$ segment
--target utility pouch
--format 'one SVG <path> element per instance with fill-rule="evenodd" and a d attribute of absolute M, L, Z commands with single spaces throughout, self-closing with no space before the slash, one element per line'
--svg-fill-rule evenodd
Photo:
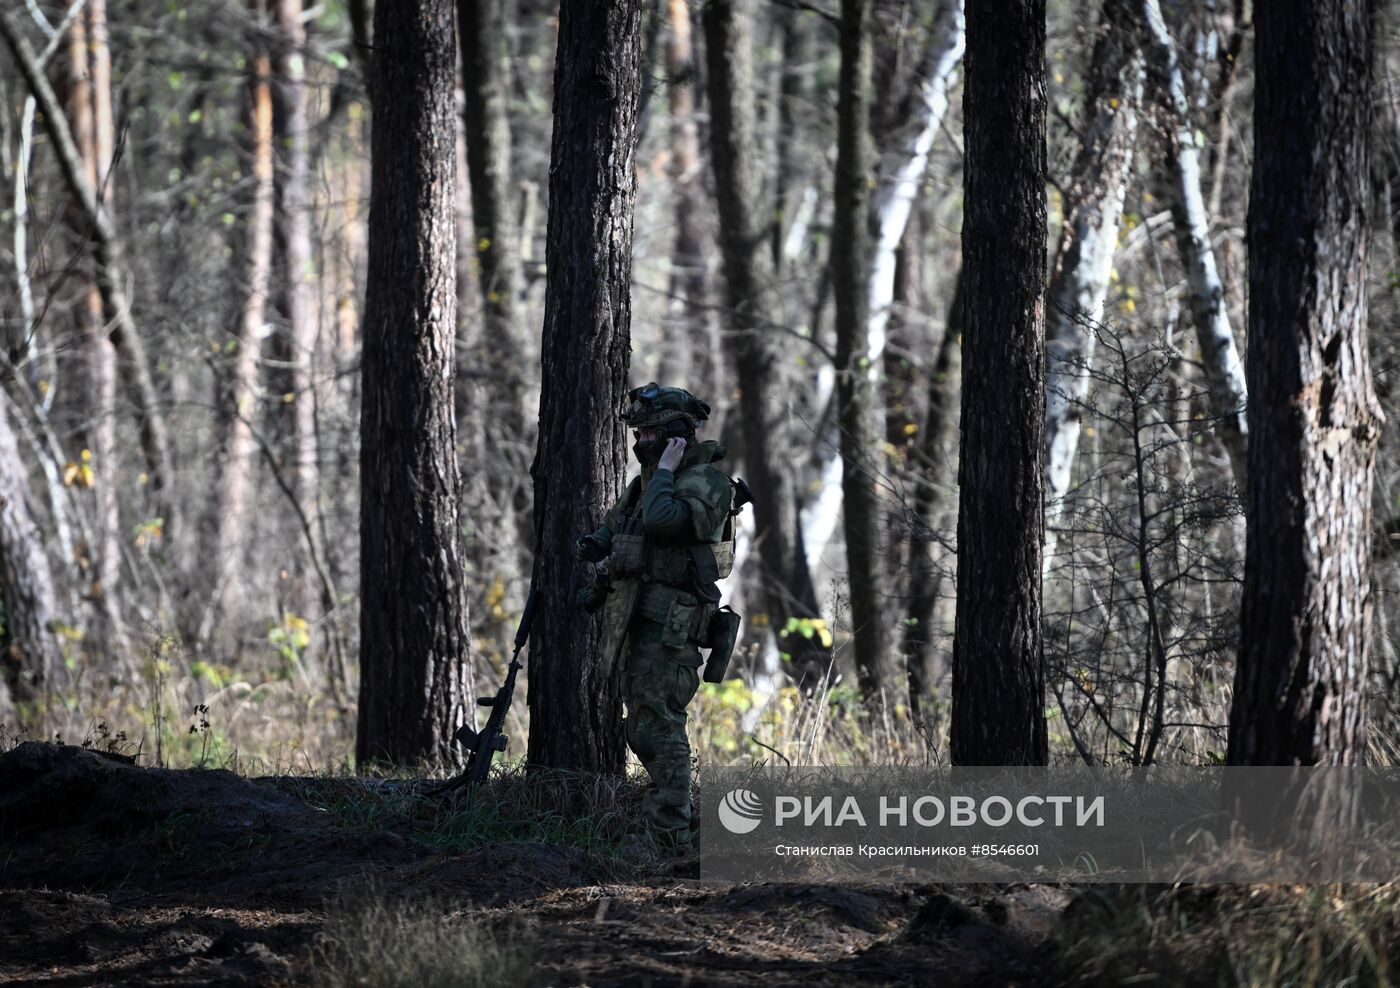
<path fill-rule="evenodd" d="M 688 594 L 677 594 L 669 606 L 663 628 L 661 643 L 668 648 L 683 648 L 694 642 L 695 619 L 700 606 L 694 597 Z"/>
<path fill-rule="evenodd" d="M 608 569 L 612 576 L 620 578 L 636 577 L 642 574 L 644 566 L 644 558 L 645 536 L 641 534 L 617 533 L 612 538 L 612 545 Z"/>
<path fill-rule="evenodd" d="M 712 551 L 719 580 L 728 577 L 732 571 L 735 545 L 734 541 L 730 540 L 718 543 L 709 547 Z"/>
<path fill-rule="evenodd" d="M 702 678 L 706 682 L 718 684 L 723 681 L 734 649 L 736 645 L 740 624 L 740 616 L 727 605 L 716 610 L 709 623 L 707 641 L 710 653 L 705 665 Z"/>

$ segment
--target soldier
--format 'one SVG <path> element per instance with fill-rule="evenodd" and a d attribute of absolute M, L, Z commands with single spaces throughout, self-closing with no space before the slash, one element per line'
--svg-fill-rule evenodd
<path fill-rule="evenodd" d="M 577 558 L 598 564 L 598 581 L 580 597 L 600 604 L 599 587 L 610 587 L 606 600 L 602 671 L 605 682 L 615 668 L 621 670 L 628 745 L 645 767 L 651 781 L 643 806 L 647 821 L 664 846 L 676 849 L 687 847 L 697 822 L 692 818 L 690 749 L 686 733 L 686 707 L 700 685 L 701 646 L 716 641 L 705 678 L 719 682 L 737 629 L 737 616 L 719 606 L 718 580 L 729 575 L 733 557 L 733 513 L 737 512 L 734 481 L 716 463 L 726 455 L 725 447 L 712 440 L 698 442 L 694 431 L 708 418 L 710 407 L 684 389 L 648 384 L 629 393 L 626 421 L 632 429 L 641 473 L 608 512 L 601 527 L 576 541 Z"/>

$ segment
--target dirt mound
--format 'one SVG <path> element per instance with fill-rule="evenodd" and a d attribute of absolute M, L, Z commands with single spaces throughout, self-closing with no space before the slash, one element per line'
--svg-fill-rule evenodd
<path fill-rule="evenodd" d="M 182 814 L 204 817 L 211 828 L 225 830 L 304 822 L 310 815 L 308 807 L 293 798 L 256 785 L 224 770 L 180 771 L 140 767 L 123 758 L 68 745 L 28 741 L 0 756 L 0 836 L 15 836 L 43 828 L 86 826 L 114 835 L 147 828 Z"/>
<path fill-rule="evenodd" d="M 343 881 L 365 871 L 417 861 L 431 852 L 397 834 L 342 833 L 324 814 L 288 794 L 220 770 L 168 770 L 142 767 L 83 748 L 30 742 L 0 756 L 0 841 L 11 850 L 0 862 L 0 882 L 9 887 L 49 887 L 81 892 L 121 890 L 197 895 L 200 902 L 227 904 L 275 902 L 282 908 L 305 908 L 319 903 Z"/>

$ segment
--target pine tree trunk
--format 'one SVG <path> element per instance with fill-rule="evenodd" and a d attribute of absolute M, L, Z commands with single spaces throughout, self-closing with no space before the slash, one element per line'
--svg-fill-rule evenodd
<path fill-rule="evenodd" d="M 316 416 L 318 401 L 315 372 L 318 326 L 314 288 L 317 276 L 313 254 L 309 189 L 309 140 L 305 59 L 302 51 L 306 43 L 302 0 L 274 0 L 279 42 L 273 61 L 274 90 L 280 111 L 276 116 L 277 178 L 280 204 L 279 219 L 284 250 L 288 330 L 287 356 L 291 364 L 290 387 L 292 410 L 291 475 L 299 512 L 307 519 L 313 539 L 318 531 L 319 459 Z M 317 550 L 300 539 L 293 541 L 298 549 L 296 607 L 309 611 L 315 598 L 313 553 Z"/>
<path fill-rule="evenodd" d="M 356 757 L 360 765 L 375 759 L 399 764 L 452 761 L 451 736 L 470 717 L 472 685 L 465 593 L 460 550 L 459 491 L 452 395 L 456 304 L 455 200 L 455 42 L 453 0 L 383 0 L 375 6 L 375 86 L 367 296 L 363 330 L 361 438 L 361 675 Z"/>
<path fill-rule="evenodd" d="M 594 529 L 621 491 L 626 473 L 626 429 L 618 413 L 624 403 L 630 347 L 630 290 L 635 179 L 634 170 L 642 33 L 640 0 L 563 0 L 560 7 L 550 179 L 540 431 L 534 465 L 536 544 L 534 585 L 546 594 L 536 615 L 531 642 L 529 763 L 534 766 L 608 772 L 621 771 L 625 754 L 618 682 L 599 680 L 600 619 L 587 617 L 575 606 L 574 593 L 586 580 L 585 566 L 574 560 L 570 549 L 577 536 Z"/>
<path fill-rule="evenodd" d="M 1248 354 L 1250 482 L 1246 498 L 1247 541 L 1240 644 L 1226 762 L 1233 765 L 1361 764 L 1365 758 L 1369 656 L 1372 640 L 1371 529 L 1375 452 L 1382 419 L 1368 361 L 1366 272 L 1369 234 L 1370 30 L 1366 5 L 1339 0 L 1274 0 L 1256 7 L 1255 153 L 1248 224 L 1250 300 Z"/>
<path fill-rule="evenodd" d="M 236 572 L 244 536 L 251 476 L 256 449 L 252 430 L 258 419 L 257 399 L 259 356 L 267 318 L 274 234 L 274 207 L 273 116 L 270 57 L 261 49 L 250 60 L 248 127 L 250 136 L 249 157 L 253 188 L 244 259 L 245 295 L 226 388 L 224 436 L 225 461 L 222 482 L 217 489 L 214 547 L 209 568 L 214 582 L 214 598 L 209 612 L 216 617 L 231 596 L 227 588 L 231 571 Z M 255 12 L 262 0 L 253 0 Z"/>
<path fill-rule="evenodd" d="M 953 657 L 952 760 L 959 765 L 1045 764 L 1047 759 L 1040 587 L 1041 576 L 1046 210 L 1045 0 L 1007 0 L 1001 4 L 969 4 L 964 102 L 966 142 L 965 209 L 962 238 L 966 281 L 961 428 L 957 606 Z"/>
<path fill-rule="evenodd" d="M 837 392 L 845 536 L 855 664 L 861 691 L 869 710 L 877 705 L 889 675 L 880 602 L 880 508 L 875 488 L 875 474 L 883 460 L 874 434 L 873 384 L 867 357 L 870 301 L 867 273 L 870 250 L 868 216 L 870 179 L 869 98 L 872 71 L 870 13 L 866 0 L 843 0 L 833 243 L 839 245 L 830 258 L 835 301 Z"/>
<path fill-rule="evenodd" d="M 670 175 L 674 189 L 676 229 L 669 286 L 671 322 L 682 342 L 669 349 L 676 354 L 680 381 L 697 395 L 717 395 L 718 365 L 715 328 L 707 308 L 707 240 L 703 217 L 703 183 L 699 146 L 693 33 L 688 0 L 668 0 L 670 27 L 665 49 L 672 126 Z"/>
<path fill-rule="evenodd" d="M 116 483 L 116 353 L 104 330 L 106 320 L 101 292 L 95 276 L 82 286 L 77 311 L 85 360 L 86 379 L 78 397 L 83 409 L 83 421 L 76 445 L 83 447 L 80 458 L 91 479 L 89 490 L 79 496 L 90 508 L 92 543 L 84 546 L 84 595 L 94 603 L 95 616 L 89 643 L 95 655 L 111 652 L 120 642 L 120 624 L 115 598 L 120 577 L 120 529 Z M 110 82 L 110 61 L 107 55 L 104 0 L 92 0 L 70 27 L 68 88 L 72 130 L 86 176 L 104 209 L 110 209 L 109 198 L 101 181 L 111 163 L 113 145 Z M 86 228 L 86 218 L 75 208 L 80 237 Z"/>

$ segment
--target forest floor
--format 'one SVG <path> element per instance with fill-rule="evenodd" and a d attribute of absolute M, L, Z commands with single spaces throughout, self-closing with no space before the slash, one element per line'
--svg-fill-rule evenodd
<path fill-rule="evenodd" d="M 393 790 L 412 785 L 347 778 L 243 778 L 223 770 L 156 770 L 86 749 L 30 741 L 0 755 L 0 982 L 36 985 L 724 985 L 1035 985 L 1118 982 L 1215 983 L 1219 965 L 1188 972 L 1146 957 L 1117 957 L 1128 966 L 1067 964 L 1067 952 L 1081 949 L 1085 892 L 1048 886 L 712 884 L 684 876 L 695 862 L 668 863 L 650 853 L 626 853 L 585 831 L 557 841 L 499 839 L 509 819 Z M 532 812 L 567 837 L 570 822 L 535 805 Z M 1093 925 L 1113 926 L 1099 911 Z M 1165 922 L 1184 928 L 1179 914 Z"/>

